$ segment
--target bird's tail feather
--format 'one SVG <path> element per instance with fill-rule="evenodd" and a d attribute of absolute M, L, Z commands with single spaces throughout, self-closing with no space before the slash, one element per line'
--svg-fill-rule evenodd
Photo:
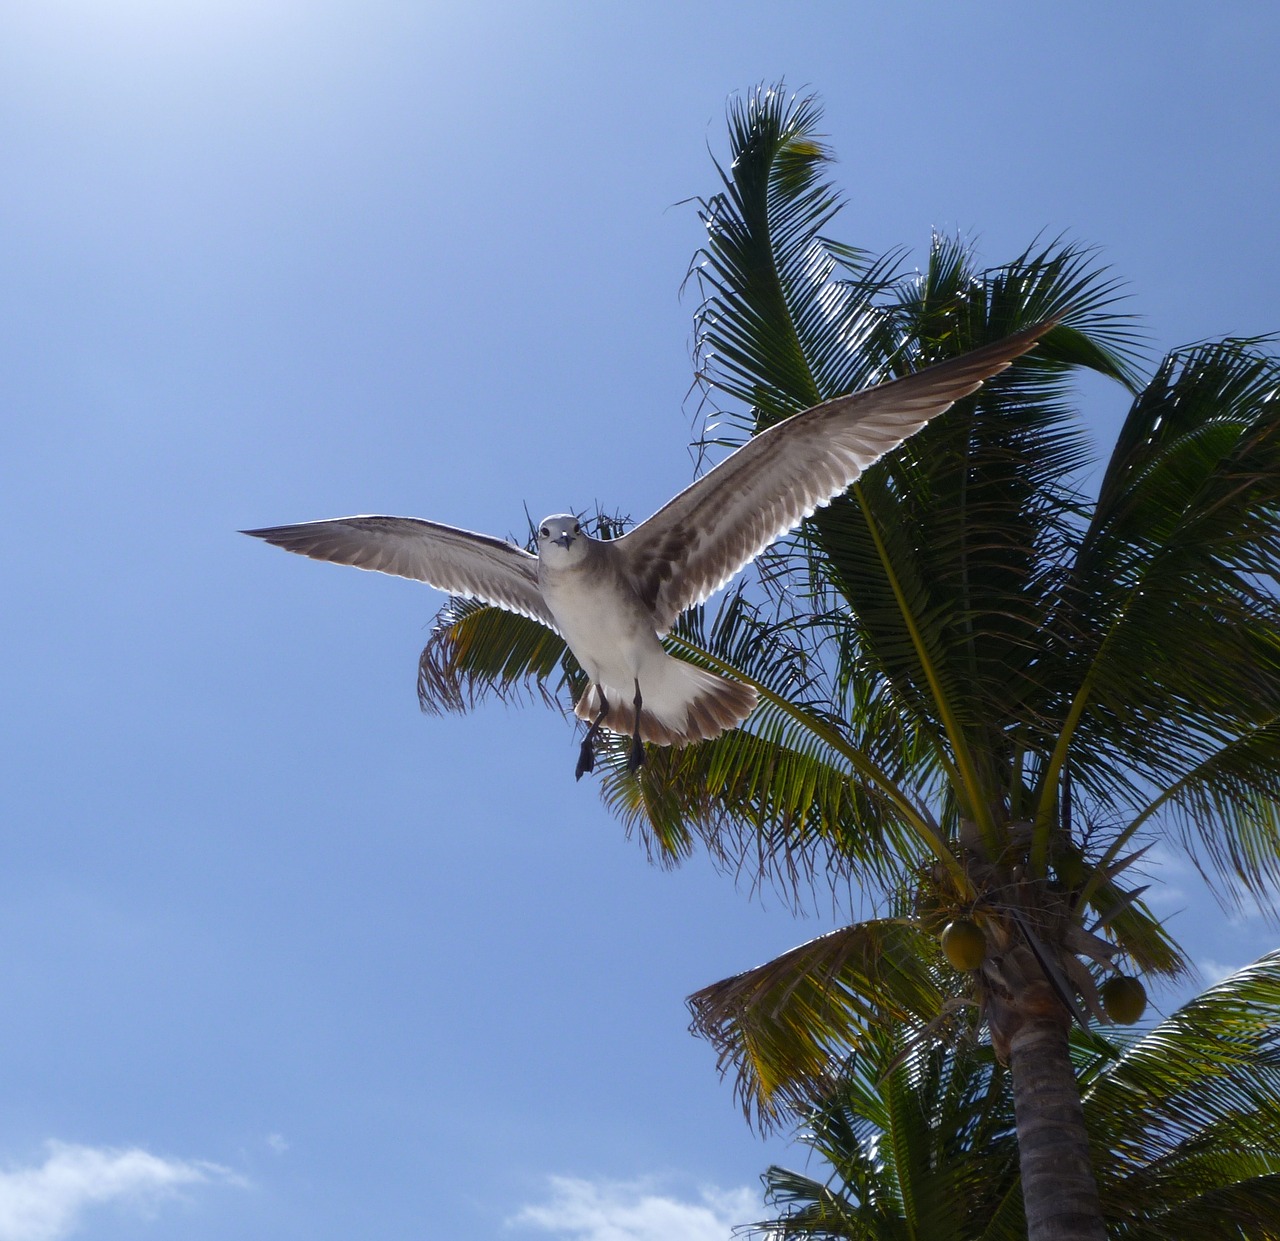
<path fill-rule="evenodd" d="M 642 685 L 641 739 L 660 745 L 678 746 L 716 737 L 741 723 L 757 705 L 756 689 L 677 659 L 666 659 L 661 663 L 662 676 Z M 608 709 L 601 726 L 615 733 L 631 735 L 634 725 L 634 688 L 604 687 L 591 682 L 575 706 L 575 715 L 592 723 L 600 713 L 603 693 Z"/>

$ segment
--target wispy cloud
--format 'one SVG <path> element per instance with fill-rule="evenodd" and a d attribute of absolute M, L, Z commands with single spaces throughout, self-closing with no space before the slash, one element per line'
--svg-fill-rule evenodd
<path fill-rule="evenodd" d="M 1226 964 L 1211 958 L 1204 958 L 1195 962 L 1197 968 L 1206 987 L 1211 987 L 1222 981 L 1243 967 L 1239 964 Z"/>
<path fill-rule="evenodd" d="M 1194 886 L 1198 876 L 1194 866 L 1186 856 L 1161 841 L 1150 848 L 1136 867 L 1141 869 L 1142 877 L 1133 879 L 1133 885 L 1150 884 L 1150 888 L 1143 900 L 1162 917 L 1185 909 L 1189 899 L 1187 884 Z M 1130 886 L 1121 878 L 1120 883 Z"/>
<path fill-rule="evenodd" d="M 0 1241 L 62 1241 L 77 1232 L 87 1208 L 113 1202 L 143 1213 L 151 1213 L 162 1200 L 172 1197 L 184 1188 L 210 1182 L 243 1183 L 233 1172 L 214 1164 L 162 1158 L 139 1148 L 120 1149 L 91 1147 L 53 1141 L 47 1142 L 44 1163 L 0 1170 Z"/>
<path fill-rule="evenodd" d="M 728 1241 L 733 1227 L 759 1219 L 762 1210 L 759 1196 L 746 1188 L 730 1190 L 702 1189 L 694 1202 L 659 1192 L 652 1180 L 624 1182 L 596 1181 L 565 1177 L 549 1178 L 550 1196 L 545 1203 L 526 1206 L 507 1223 L 517 1226 L 535 1228 L 566 1241 Z"/>

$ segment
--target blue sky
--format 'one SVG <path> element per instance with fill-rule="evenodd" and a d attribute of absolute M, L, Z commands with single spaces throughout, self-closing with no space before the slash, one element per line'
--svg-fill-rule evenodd
<path fill-rule="evenodd" d="M 312 564 L 234 535 L 238 528 L 370 511 L 415 514 L 500 534 L 524 531 L 524 515 L 602 504 L 642 517 L 691 479 L 690 297 L 678 290 L 701 234 L 689 197 L 713 191 L 727 96 L 777 78 L 821 93 L 848 203 L 839 234 L 871 250 L 925 246 L 932 227 L 976 237 L 992 263 L 1058 231 L 1102 247 L 1159 350 L 1208 336 L 1280 331 L 1278 20 L 1264 5 L 737 3 L 618 5 L 235 0 L 9 0 L 0 13 L 0 443 L 5 711 L 0 726 L 0 1241 L 469 1237 L 711 1241 L 746 1218 L 759 1171 L 789 1148 L 748 1133 L 707 1048 L 686 1033 L 685 994 L 826 929 L 831 912 L 800 922 L 696 857 L 677 872 L 656 870 L 573 772 L 574 732 L 551 710 L 490 706 L 466 718 L 423 718 L 413 694 L 416 657 L 441 597 L 416 584 Z M 1246 962 L 1276 942 L 1259 918 L 1223 918 L 1186 864 L 1166 854 L 1157 904 L 1209 975 Z M 1106 390 L 1089 397 L 1099 451 L 1110 444 L 1123 403 Z"/>

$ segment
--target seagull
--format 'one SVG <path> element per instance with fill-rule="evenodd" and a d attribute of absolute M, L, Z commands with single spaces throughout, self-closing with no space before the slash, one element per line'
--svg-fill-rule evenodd
<path fill-rule="evenodd" d="M 670 656 L 660 642 L 683 611 L 706 600 L 779 538 L 848 489 L 865 469 L 1025 352 L 1055 324 L 1049 320 L 968 354 L 794 414 L 757 434 L 632 530 L 614 539 L 593 539 L 573 514 L 548 515 L 539 525 L 536 556 L 509 541 L 426 520 L 391 516 L 357 516 L 242 531 L 297 554 L 426 582 L 452 595 L 471 597 L 541 623 L 560 635 L 590 679 L 574 713 L 589 724 L 574 773 L 577 779 L 594 768 L 594 743 L 602 730 L 632 737 L 627 767 L 634 773 L 644 762 L 643 742 L 675 747 L 715 737 L 745 721 L 757 702 L 756 689 Z"/>

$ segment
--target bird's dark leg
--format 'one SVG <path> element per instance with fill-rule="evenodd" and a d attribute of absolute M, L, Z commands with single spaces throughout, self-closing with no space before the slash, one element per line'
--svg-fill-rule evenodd
<path fill-rule="evenodd" d="M 631 750 L 628 762 L 628 770 L 634 774 L 645 763 L 645 754 L 640 735 L 640 725 L 642 705 L 642 697 L 638 677 L 635 681 L 634 716 L 634 724 Z"/>
<path fill-rule="evenodd" d="M 600 691 L 601 708 L 596 718 L 590 727 L 583 741 L 575 771 L 575 779 L 580 780 L 583 775 L 594 770 L 594 741 L 600 730 L 603 721 L 609 709 L 603 690 Z"/>

